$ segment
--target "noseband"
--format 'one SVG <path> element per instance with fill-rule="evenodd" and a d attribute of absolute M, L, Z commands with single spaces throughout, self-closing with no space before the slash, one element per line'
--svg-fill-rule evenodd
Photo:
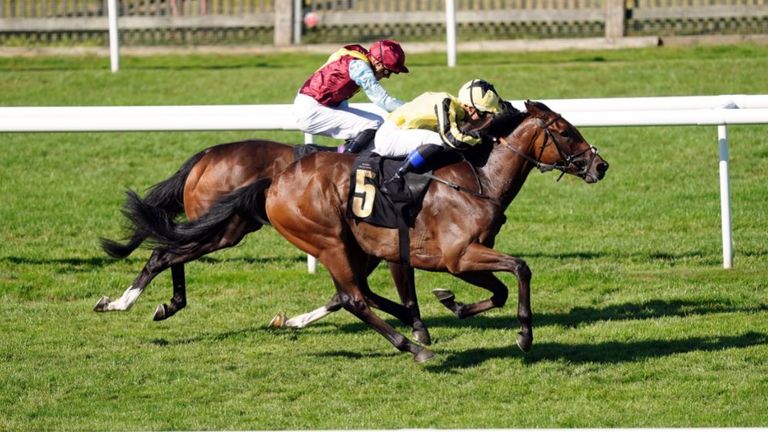
<path fill-rule="evenodd" d="M 559 114 L 545 123 L 543 120 L 536 118 L 537 124 L 543 131 L 545 135 L 544 142 L 540 148 L 538 156 L 534 158 L 522 152 L 500 137 L 499 142 L 505 147 L 524 158 L 535 165 L 542 172 L 546 172 L 554 170 L 562 171 L 558 181 L 563 177 L 580 157 L 586 153 L 590 152 L 589 158 L 583 168 L 575 170 L 574 174 L 578 177 L 585 179 L 599 151 L 595 147 L 590 145 L 589 148 L 575 154 L 567 155 L 563 150 L 562 146 L 557 138 L 560 133 L 554 133 L 549 129 L 554 123 L 562 118 Z M 563 161 L 552 164 L 547 164 L 540 161 L 546 148 L 550 142 L 554 144 L 557 151 Z"/>

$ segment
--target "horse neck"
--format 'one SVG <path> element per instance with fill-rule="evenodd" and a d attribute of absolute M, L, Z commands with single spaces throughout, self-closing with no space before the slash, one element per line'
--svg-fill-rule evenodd
<path fill-rule="evenodd" d="M 483 175 L 485 188 L 488 195 L 494 197 L 502 204 L 502 208 L 506 209 L 519 192 L 531 171 L 535 166 L 532 162 L 508 148 L 505 148 L 504 144 L 499 143 L 494 145 L 487 162 L 480 170 Z M 509 145 L 535 159 L 535 151 L 537 147 L 534 142 L 539 136 L 539 128 L 532 122 L 526 120 L 511 134 L 503 138 Z"/>

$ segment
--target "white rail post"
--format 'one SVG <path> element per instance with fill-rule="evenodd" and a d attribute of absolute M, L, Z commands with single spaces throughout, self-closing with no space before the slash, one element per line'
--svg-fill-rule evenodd
<path fill-rule="evenodd" d="M 731 269 L 733 265 L 733 247 L 731 221 L 730 190 L 728 162 L 729 160 L 729 154 L 727 134 L 727 125 L 718 125 L 719 160 L 720 194 L 723 255 L 723 269 Z"/>
<path fill-rule="evenodd" d="M 108 0 L 108 17 L 109 39 L 111 71 L 114 73 L 118 72 L 119 68 L 119 36 L 117 20 L 118 11 L 117 8 L 117 0 Z"/>
<path fill-rule="evenodd" d="M 316 273 L 317 263 L 316 259 L 314 256 L 307 254 L 307 266 L 308 272 L 312 274 Z M 305 133 L 304 136 L 304 144 L 313 144 L 313 135 Z"/>
<path fill-rule="evenodd" d="M 456 67 L 456 54 L 457 50 L 456 45 L 456 9 L 454 0 L 446 0 L 446 32 L 447 54 L 447 63 L 448 67 Z"/>
<path fill-rule="evenodd" d="M 303 20 L 302 12 L 303 14 L 302 0 L 294 0 L 293 7 L 293 43 L 296 45 L 301 44 L 302 32 L 302 18 Z"/>

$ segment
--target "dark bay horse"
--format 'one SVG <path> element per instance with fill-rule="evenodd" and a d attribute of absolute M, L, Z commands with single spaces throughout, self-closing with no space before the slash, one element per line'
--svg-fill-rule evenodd
<path fill-rule="evenodd" d="M 190 157 L 171 177 L 153 186 L 143 200 L 144 204 L 171 220 L 183 212 L 189 220 L 196 220 L 216 202 L 233 191 L 261 179 L 272 178 L 296 160 L 296 153 L 306 153 L 307 146 L 297 146 L 264 140 L 249 140 L 212 146 Z M 167 269 L 167 252 L 157 247 L 142 270 L 122 296 L 115 300 L 103 296 L 93 309 L 98 312 L 123 311 L 130 309 L 147 286 L 158 274 Z M 406 265 L 390 263 L 390 270 L 402 303 L 408 310 L 407 324 L 414 327 L 414 337 L 422 343 L 429 344 L 430 339 L 428 331 L 421 320 L 415 293 L 413 269 Z M 153 318 L 158 321 L 169 318 L 187 305 L 184 262 L 176 262 L 170 265 L 173 284 L 173 295 L 169 303 L 159 304 Z M 135 228 L 125 243 L 102 239 L 102 248 L 113 258 L 126 258 L 147 239 L 147 234 Z M 312 312 L 287 320 L 282 316 L 279 325 L 301 327 L 331 312 L 341 308 L 341 303 L 334 297 L 328 304 Z M 243 227 L 241 232 L 210 249 L 207 253 L 237 244 L 245 235 L 260 228 L 260 223 Z M 379 261 L 371 260 L 371 272 Z M 402 308 L 395 310 L 404 317 Z"/>
<path fill-rule="evenodd" d="M 524 260 L 493 250 L 495 238 L 505 220 L 504 212 L 520 190 L 531 170 L 536 167 L 543 171 L 554 169 L 580 177 L 587 183 L 596 183 L 604 177 L 609 165 L 571 124 L 543 104 L 528 101 L 526 113 L 509 113 L 498 116 L 485 131 L 493 141 L 477 149 L 471 157 L 476 175 L 468 164 L 453 164 L 435 171 L 438 177 L 470 190 L 479 178 L 482 194 L 475 194 L 454 190 L 437 181 L 431 184 L 410 234 L 409 260 L 412 266 L 431 271 L 448 272 L 472 284 L 488 290 L 493 294 L 489 299 L 471 304 L 458 303 L 451 292 L 441 293 L 441 302 L 461 318 L 505 305 L 509 290 L 492 272 L 503 271 L 513 273 L 518 281 L 518 305 L 517 316 L 521 326 L 516 343 L 525 352 L 531 349 L 533 338 L 530 288 L 531 272 Z M 295 163 L 270 180 L 259 181 L 237 191 L 218 203 L 196 221 L 178 225 L 139 211 L 132 214 L 134 223 L 178 257 L 198 257 L 233 232 L 253 223 L 269 223 L 290 242 L 318 259 L 329 270 L 337 289 L 336 296 L 344 308 L 384 336 L 398 350 L 412 353 L 415 361 L 425 361 L 434 355 L 430 350 L 412 342 L 375 314 L 369 307 L 378 305 L 369 296 L 366 268 L 371 257 L 395 262 L 400 259 L 397 231 L 354 222 L 345 217 L 352 159 L 317 153 Z"/>

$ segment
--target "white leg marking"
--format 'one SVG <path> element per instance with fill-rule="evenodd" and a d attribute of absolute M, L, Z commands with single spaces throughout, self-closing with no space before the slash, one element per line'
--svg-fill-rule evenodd
<path fill-rule="evenodd" d="M 114 301 L 110 302 L 106 309 L 110 311 L 125 311 L 131 308 L 132 306 L 141 294 L 143 290 L 139 289 L 134 289 L 133 286 L 129 286 L 127 290 L 123 294 L 120 298 Z"/>
<path fill-rule="evenodd" d="M 324 306 L 323 306 L 315 310 L 295 317 L 289 319 L 284 323 L 283 327 L 298 328 L 302 328 L 309 324 L 318 320 L 332 313 Z"/>

